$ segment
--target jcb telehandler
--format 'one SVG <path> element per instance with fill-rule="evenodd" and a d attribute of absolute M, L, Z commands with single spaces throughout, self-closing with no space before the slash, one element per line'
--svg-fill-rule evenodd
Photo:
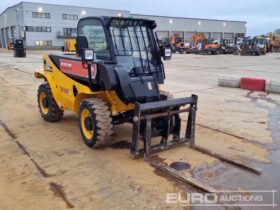
<path fill-rule="evenodd" d="M 55 55 L 43 55 L 44 71 L 35 73 L 37 78 L 44 78 L 46 82 L 39 87 L 38 94 L 38 102 L 40 113 L 44 120 L 54 122 L 62 119 L 64 110 L 71 110 L 78 115 L 81 134 L 84 141 L 90 148 L 98 148 L 106 146 L 111 143 L 113 124 L 133 123 L 133 132 L 131 150 L 133 157 L 144 153 L 147 157 L 152 149 L 163 149 L 173 145 L 190 141 L 194 138 L 194 126 L 197 102 L 197 96 L 171 100 L 167 100 L 168 96 L 159 90 L 159 85 L 164 83 L 165 75 L 164 68 L 161 58 L 161 54 L 166 60 L 171 54 L 171 50 L 165 48 L 163 54 L 159 50 L 158 43 L 153 30 L 157 25 L 154 21 L 138 19 L 106 17 L 88 17 L 80 20 L 78 24 L 77 51 L 77 56 Z M 180 112 L 189 112 L 188 123 L 186 134 L 182 139 L 180 135 L 181 121 L 179 116 Z M 161 142 L 155 146 L 151 141 L 151 137 L 161 137 Z M 140 138 L 144 143 L 144 149 L 138 149 Z M 179 110 L 184 105 L 190 105 L 190 108 Z M 172 141 L 168 136 L 172 135 Z"/>
<path fill-rule="evenodd" d="M 167 149 L 180 144 L 188 143 L 192 148 L 199 149 L 194 145 L 195 131 L 195 123 L 198 97 L 194 95 L 185 98 L 175 99 L 169 99 L 168 95 L 160 91 L 159 85 L 164 83 L 165 77 L 164 65 L 161 58 L 168 59 L 171 55 L 171 49 L 163 48 L 164 52 L 160 51 L 155 33 L 156 23 L 150 20 L 114 17 L 86 17 L 79 21 L 77 30 L 78 34 L 76 45 L 77 55 L 43 55 L 44 70 L 35 72 L 35 77 L 45 79 L 45 84 L 40 85 L 38 92 L 38 106 L 43 119 L 50 122 L 56 122 L 62 119 L 64 110 L 71 110 L 79 116 L 79 126 L 82 137 L 86 145 L 92 148 L 98 148 L 106 146 L 111 143 L 114 124 L 129 123 L 133 124 L 133 131 L 130 151 L 133 157 L 144 155 L 150 164 L 186 182 L 210 192 L 214 192 L 214 189 L 191 178 L 180 175 L 172 168 L 152 158 L 151 152 Z M 240 166 L 242 163 L 222 157 L 215 153 L 200 148 L 199 150 L 213 156 Z M 181 136 L 182 121 L 180 117 L 180 113 L 188 113 L 185 134 Z M 247 166 L 242 166 L 248 169 L 257 171 Z"/>

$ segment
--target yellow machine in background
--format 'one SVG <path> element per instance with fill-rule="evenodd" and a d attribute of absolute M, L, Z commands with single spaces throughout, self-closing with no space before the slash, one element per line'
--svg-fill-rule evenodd
<path fill-rule="evenodd" d="M 8 42 L 8 47 L 7 45 L 8 50 L 14 50 L 14 42 L 12 40 Z"/>
<path fill-rule="evenodd" d="M 76 40 L 74 39 L 67 39 L 69 40 L 65 40 L 64 46 L 62 51 L 67 52 L 75 52 L 76 50 Z"/>
<path fill-rule="evenodd" d="M 270 47 L 272 52 L 280 52 L 280 35 L 275 35 L 277 34 L 270 33 L 269 35 L 270 43 Z"/>

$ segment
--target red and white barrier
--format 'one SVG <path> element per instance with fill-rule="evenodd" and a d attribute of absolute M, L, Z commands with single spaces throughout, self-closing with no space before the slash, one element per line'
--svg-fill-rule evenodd
<path fill-rule="evenodd" d="M 243 89 L 254 91 L 265 91 L 265 87 L 266 81 L 265 79 L 254 78 L 248 77 L 243 77 L 245 78 L 241 78 L 240 84 L 240 88 Z"/>
<path fill-rule="evenodd" d="M 266 90 L 264 90 L 268 93 L 275 93 L 280 94 L 280 80 L 267 80 L 266 83 Z"/>
<path fill-rule="evenodd" d="M 219 78 L 219 86 L 226 87 L 239 88 L 254 91 L 264 91 L 268 93 L 275 93 L 280 94 L 280 80 L 272 80 L 259 78 L 245 77 L 240 78 L 240 77 L 229 76 L 221 75 Z"/>

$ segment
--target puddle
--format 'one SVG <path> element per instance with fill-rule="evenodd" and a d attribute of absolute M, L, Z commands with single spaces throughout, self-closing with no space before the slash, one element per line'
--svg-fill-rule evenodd
<path fill-rule="evenodd" d="M 191 165 L 185 162 L 174 162 L 170 164 L 170 167 L 178 171 L 189 169 L 191 168 Z"/>
<path fill-rule="evenodd" d="M 263 147 L 269 149 L 271 153 L 270 158 L 273 163 L 267 164 L 256 162 L 251 163 L 257 168 L 262 168 L 262 175 L 257 175 L 241 169 L 230 164 L 219 162 L 210 166 L 194 169 L 192 172 L 193 177 L 199 180 L 206 180 L 207 184 L 214 187 L 219 190 L 235 190 L 240 187 L 246 191 L 250 191 L 254 190 L 261 191 L 270 191 L 275 190 L 279 191 L 275 195 L 275 203 L 279 205 L 280 203 L 280 181 L 279 177 L 280 167 L 280 130 L 279 126 L 280 118 L 280 103 L 270 98 L 268 94 L 260 94 L 256 96 L 251 95 L 254 92 L 249 92 L 245 97 L 249 98 L 251 103 L 255 106 L 268 112 L 268 117 L 267 128 L 271 133 L 274 143 L 272 144 L 264 144 Z M 240 207 L 224 207 L 218 208 L 223 210 L 234 209 L 251 210 L 278 209 L 271 207 L 257 207 L 242 206 Z M 272 203 L 272 194 L 267 194 L 263 194 L 263 200 L 268 201 Z M 263 101 L 271 103 L 275 105 L 273 108 L 267 106 L 260 102 Z M 201 209 L 198 207 L 192 207 L 192 210 Z M 261 125 L 266 122 L 260 121 Z"/>

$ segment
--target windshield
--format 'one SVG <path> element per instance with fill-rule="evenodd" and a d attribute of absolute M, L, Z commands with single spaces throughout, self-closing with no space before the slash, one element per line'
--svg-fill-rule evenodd
<path fill-rule="evenodd" d="M 266 45 L 267 44 L 267 40 L 265 39 L 258 39 L 258 43 L 261 44 Z"/>
<path fill-rule="evenodd" d="M 254 39 L 248 39 L 246 40 L 245 41 L 246 45 L 256 45 L 258 42 L 258 40 Z"/>
<path fill-rule="evenodd" d="M 150 29 L 145 25 L 144 21 L 138 20 L 127 20 L 113 19 L 110 25 L 110 30 L 112 38 L 114 50 L 116 56 L 118 60 L 126 61 L 131 64 L 135 67 L 141 67 L 144 71 L 151 70 L 151 66 L 153 65 L 152 52 L 153 54 L 153 46 L 151 38 L 149 33 Z M 133 68 L 131 65 L 127 68 Z"/>

